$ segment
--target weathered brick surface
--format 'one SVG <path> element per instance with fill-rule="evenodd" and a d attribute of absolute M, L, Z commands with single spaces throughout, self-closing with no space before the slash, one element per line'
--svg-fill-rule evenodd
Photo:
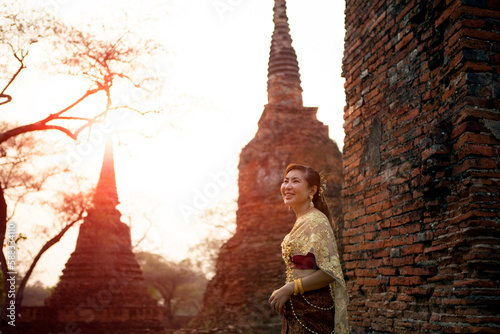
<path fill-rule="evenodd" d="M 343 196 L 345 229 L 343 256 L 351 295 L 350 320 L 353 331 L 357 333 L 498 333 L 500 329 L 500 270 L 500 210 L 499 206 L 500 188 L 500 5 L 498 1 L 448 0 L 444 1 L 346 0 L 346 40 L 343 67 L 346 93 Z"/>

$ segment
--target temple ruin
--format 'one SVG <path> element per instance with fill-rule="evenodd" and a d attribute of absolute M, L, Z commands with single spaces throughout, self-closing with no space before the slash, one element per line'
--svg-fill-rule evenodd
<path fill-rule="evenodd" d="M 276 0 L 274 8 L 274 25 L 268 70 L 268 102 L 259 121 L 256 135 L 241 152 L 239 166 L 239 190 L 236 234 L 222 247 L 216 267 L 216 275 L 208 285 L 204 298 L 203 308 L 193 326 L 205 329 L 217 328 L 223 332 L 233 327 L 247 333 L 279 332 L 281 327 L 281 317 L 273 312 L 267 301 L 273 290 L 282 286 L 285 281 L 285 268 L 281 255 L 280 242 L 293 226 L 295 219 L 294 213 L 286 208 L 281 197 L 280 188 L 286 166 L 294 162 L 310 165 L 329 174 L 326 194 L 339 225 L 340 209 L 340 193 L 342 178 L 341 154 L 336 144 L 329 138 L 328 127 L 316 119 L 317 108 L 303 106 L 298 62 L 292 44 L 284 0 Z"/>
<path fill-rule="evenodd" d="M 138 334 L 147 333 L 163 333 L 163 324 L 164 314 L 163 309 L 159 307 L 146 288 L 141 270 L 132 251 L 129 227 L 120 221 L 121 213 L 115 208 L 119 203 L 115 178 L 112 140 L 110 135 L 107 141 L 100 175 L 91 206 L 80 228 L 75 250 L 67 262 L 61 278 L 52 294 L 46 299 L 44 307 L 26 307 L 22 309 L 20 333 L 34 333 L 41 334 L 58 332 L 69 333 L 117 334 L 122 333 Z"/>
<path fill-rule="evenodd" d="M 499 250 L 500 194 L 500 56 L 500 7 L 497 1 L 444 1 L 346 0 L 346 32 L 343 63 L 346 99 L 344 111 L 346 137 L 343 152 L 343 222 L 338 231 L 350 296 L 349 316 L 352 333 L 494 333 L 500 332 L 499 299 L 500 259 Z M 341 183 L 339 154 L 329 140 L 326 128 L 315 119 L 315 109 L 302 107 L 298 67 L 288 31 L 284 1 L 276 1 L 268 83 L 269 104 L 265 106 L 256 137 L 241 152 L 237 225 L 237 233 L 223 248 L 217 266 L 217 274 L 208 287 L 201 319 L 222 329 L 228 322 L 240 329 L 252 328 L 252 333 L 278 331 L 278 320 L 271 314 L 266 302 L 269 292 L 281 283 L 282 275 L 278 245 L 294 218 L 282 207 L 278 191 L 282 170 L 289 161 L 301 161 L 333 171 L 332 188 Z M 262 327 L 251 326 L 258 321 Z"/>

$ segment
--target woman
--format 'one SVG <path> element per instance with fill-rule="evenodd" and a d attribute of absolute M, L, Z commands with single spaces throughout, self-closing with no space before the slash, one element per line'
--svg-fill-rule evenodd
<path fill-rule="evenodd" d="M 316 333 L 321 334 L 331 333 L 340 334 L 348 333 L 347 314 L 348 297 L 333 231 L 330 222 L 330 213 L 323 195 L 326 183 L 317 171 L 310 167 L 295 164 L 291 164 L 286 168 L 284 180 L 281 186 L 281 193 L 285 204 L 294 210 L 297 219 L 290 233 L 286 235 L 282 243 L 282 254 L 286 265 L 287 275 L 286 284 L 274 292 L 268 300 L 275 311 L 284 315 L 283 319 L 282 334 Z"/>

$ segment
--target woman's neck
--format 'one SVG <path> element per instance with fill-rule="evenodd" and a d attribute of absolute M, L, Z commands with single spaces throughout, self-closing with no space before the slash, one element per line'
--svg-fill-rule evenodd
<path fill-rule="evenodd" d="M 294 213 L 295 211 L 296 217 L 297 219 L 301 217 L 315 208 L 313 206 L 312 209 L 309 202 L 307 202 L 297 207 L 293 207 Z"/>

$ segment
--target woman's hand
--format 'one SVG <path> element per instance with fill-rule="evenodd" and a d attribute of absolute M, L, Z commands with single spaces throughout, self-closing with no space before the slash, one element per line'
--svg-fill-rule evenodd
<path fill-rule="evenodd" d="M 283 286 L 279 289 L 274 291 L 270 297 L 269 300 L 269 304 L 270 302 L 272 308 L 278 313 L 282 314 L 284 310 L 285 303 L 290 299 L 294 291 L 294 284 L 293 282 L 289 282 Z"/>

